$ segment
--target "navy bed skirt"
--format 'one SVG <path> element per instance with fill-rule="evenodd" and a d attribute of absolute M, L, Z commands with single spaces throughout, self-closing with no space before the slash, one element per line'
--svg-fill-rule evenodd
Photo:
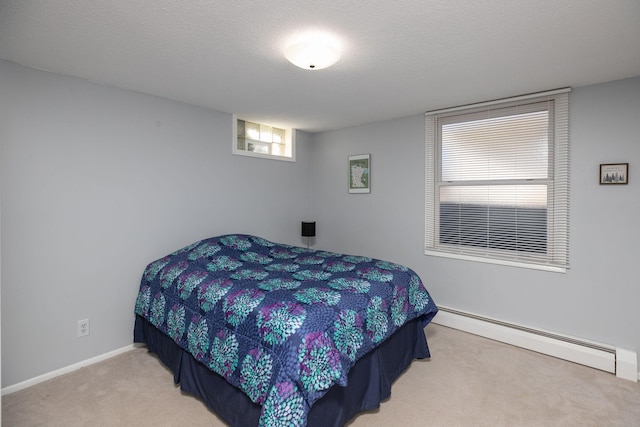
<path fill-rule="evenodd" d="M 334 385 L 310 410 L 307 420 L 308 427 L 342 427 L 360 412 L 376 409 L 380 406 L 380 402 L 390 397 L 392 383 L 411 363 L 414 358 L 422 359 L 430 357 L 421 319 L 414 319 L 406 324 L 379 346 L 360 359 L 349 372 L 347 387 Z M 232 427 L 257 426 L 261 411 L 261 406 L 253 402 L 239 389 L 231 385 L 223 378 L 196 360 L 173 341 L 140 316 L 136 316 L 134 331 L 134 342 L 146 344 L 148 350 L 158 355 L 159 359 L 173 372 L 175 384 L 179 383 L 182 391 L 195 395 Z"/>

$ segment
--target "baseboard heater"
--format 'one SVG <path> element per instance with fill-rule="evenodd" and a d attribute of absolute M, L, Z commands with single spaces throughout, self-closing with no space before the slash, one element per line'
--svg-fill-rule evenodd
<path fill-rule="evenodd" d="M 551 332 L 506 322 L 446 307 L 438 306 L 439 312 L 433 320 L 434 323 L 460 330 L 562 359 L 612 373 L 621 378 L 633 381 L 638 381 L 639 375 L 637 365 L 637 356 L 636 352 L 605 344 L 598 343 Z"/>

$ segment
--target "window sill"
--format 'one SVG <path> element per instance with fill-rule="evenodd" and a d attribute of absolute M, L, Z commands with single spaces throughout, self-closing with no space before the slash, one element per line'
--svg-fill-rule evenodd
<path fill-rule="evenodd" d="M 233 155 L 237 155 L 251 157 L 283 161 L 294 162 L 296 161 L 295 157 L 280 156 L 271 154 L 258 153 L 250 151 L 240 150 L 234 149 L 232 152 Z"/>
<path fill-rule="evenodd" d="M 531 269 L 559 273 L 566 273 L 568 268 L 553 265 L 528 263 L 519 261 L 514 261 L 495 259 L 476 256 L 449 253 L 431 250 L 425 250 L 425 255 L 430 256 L 434 256 L 446 258 L 463 260 L 508 266 L 514 267 Z"/>

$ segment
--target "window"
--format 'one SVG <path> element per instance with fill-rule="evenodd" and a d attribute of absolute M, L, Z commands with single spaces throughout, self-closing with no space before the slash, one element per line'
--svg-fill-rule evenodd
<path fill-rule="evenodd" d="M 426 203 L 425 254 L 564 272 L 568 267 L 568 89 L 426 113 Z"/>
<path fill-rule="evenodd" d="M 276 159 L 282 160 L 295 161 L 295 139 L 293 129 L 287 129 L 240 119 L 233 115 L 234 128 L 233 147 L 233 154 Z"/>

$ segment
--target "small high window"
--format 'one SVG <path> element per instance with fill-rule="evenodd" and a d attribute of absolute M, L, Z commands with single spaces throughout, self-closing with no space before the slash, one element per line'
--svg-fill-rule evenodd
<path fill-rule="evenodd" d="M 233 154 L 267 158 L 291 161 L 295 161 L 295 139 L 294 130 L 289 128 L 282 128 L 261 123 L 254 122 L 237 118 L 234 115 L 234 125 Z"/>

